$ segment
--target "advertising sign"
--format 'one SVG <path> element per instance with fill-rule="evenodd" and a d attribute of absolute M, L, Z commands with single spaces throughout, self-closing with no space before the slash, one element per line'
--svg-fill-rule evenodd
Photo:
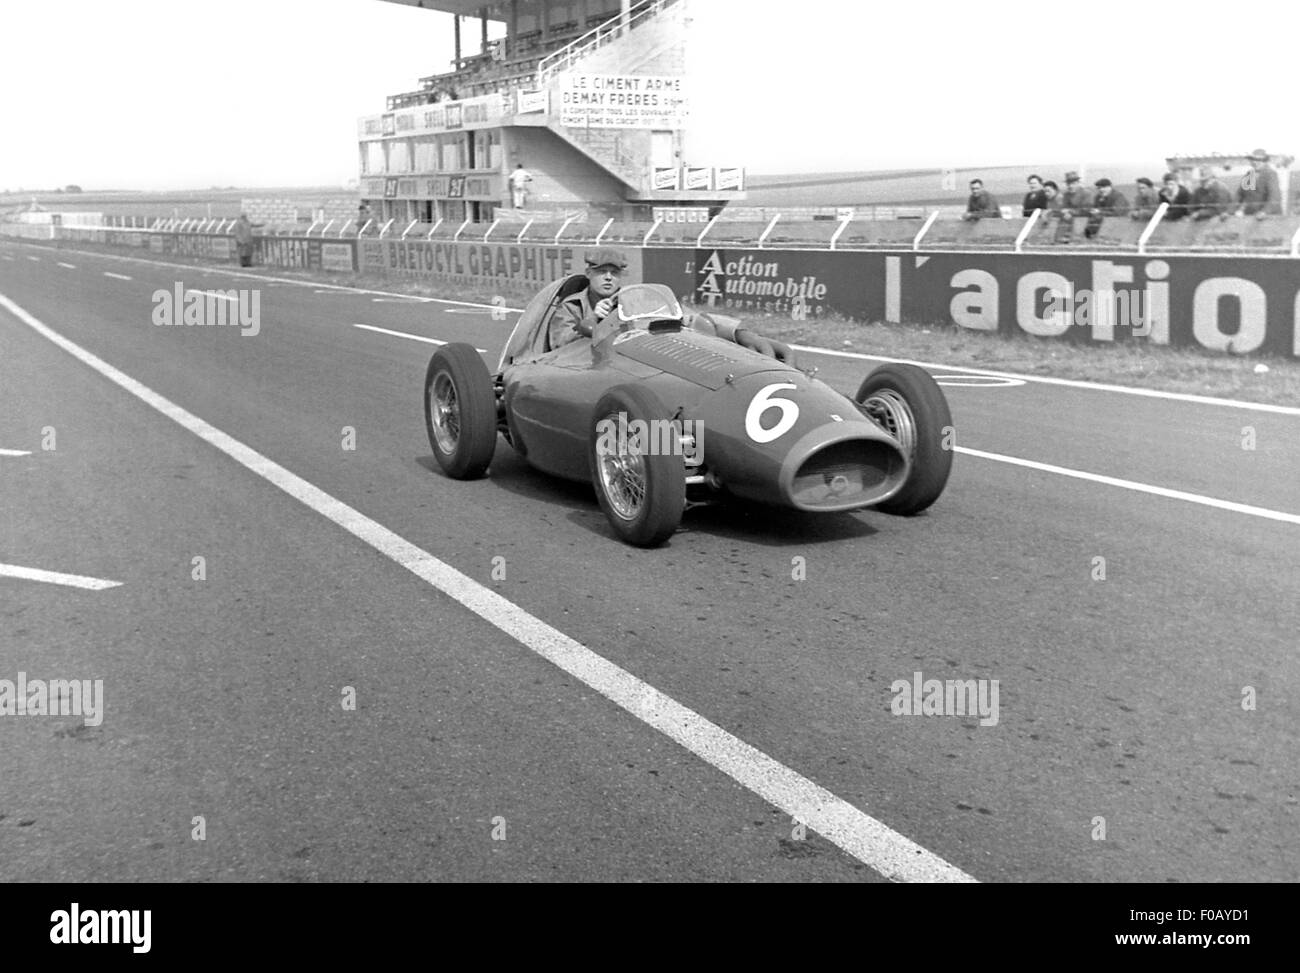
<path fill-rule="evenodd" d="M 560 123 L 567 127 L 598 127 L 663 129 L 681 129 L 685 127 L 689 109 L 683 79 L 679 77 L 639 75 L 604 75 L 568 73 L 559 77 Z"/>

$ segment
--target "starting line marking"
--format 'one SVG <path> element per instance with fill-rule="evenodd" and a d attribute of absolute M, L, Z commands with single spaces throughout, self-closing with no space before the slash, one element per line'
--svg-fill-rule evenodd
<path fill-rule="evenodd" d="M 55 572 L 3 563 L 0 563 L 0 577 L 10 577 L 18 579 L 57 584 L 91 590 L 103 590 L 119 586 L 123 583 L 105 579 Z"/>
<path fill-rule="evenodd" d="M 898 882 L 976 882 L 970 875 L 812 781 L 735 736 L 461 572 L 169 400 L 58 333 L 0 293 L 0 306 L 57 346 L 171 420 L 462 605 L 540 657 L 573 676 L 639 720 L 647 724 L 882 875 Z"/>
<path fill-rule="evenodd" d="M 364 324 L 354 323 L 354 327 L 388 335 L 406 338 L 431 344 L 441 346 L 448 344 L 449 342 L 417 335 Z M 487 349 L 475 348 L 478 353 L 487 353 Z"/>

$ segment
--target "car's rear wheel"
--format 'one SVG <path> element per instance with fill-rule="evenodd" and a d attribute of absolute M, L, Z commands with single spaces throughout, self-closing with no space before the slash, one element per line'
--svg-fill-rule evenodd
<path fill-rule="evenodd" d="M 424 408 L 429 441 L 438 464 L 448 476 L 458 479 L 472 479 L 484 476 L 495 451 L 497 432 L 496 398 L 490 373 L 474 346 L 462 342 L 441 347 L 431 358 L 427 369 L 424 390 Z"/>
<path fill-rule="evenodd" d="M 949 408 L 942 390 L 925 370 L 915 365 L 891 363 L 880 367 L 866 377 L 855 397 L 862 411 L 886 429 L 900 444 L 911 461 L 911 470 L 902 490 L 876 508 L 888 513 L 906 515 L 918 514 L 935 502 L 944 490 L 950 473 L 952 461 L 952 422 Z"/>
<path fill-rule="evenodd" d="M 661 545 L 679 526 L 685 506 L 685 463 L 675 428 L 668 437 L 637 434 L 652 429 L 651 422 L 669 423 L 671 414 L 656 394 L 645 388 L 629 385 L 612 389 L 601 398 L 593 414 L 588 445 L 589 468 L 599 504 L 617 535 L 628 544 L 645 547 Z"/>

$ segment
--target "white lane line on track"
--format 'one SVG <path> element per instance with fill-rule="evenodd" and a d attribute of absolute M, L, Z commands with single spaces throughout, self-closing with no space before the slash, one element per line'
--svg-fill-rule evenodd
<path fill-rule="evenodd" d="M 1292 407 L 1133 387 L 974 368 L 965 366 L 887 357 L 854 352 L 847 352 L 802 345 L 790 345 L 794 350 L 832 357 L 916 365 L 925 368 L 967 373 L 998 378 L 1013 379 L 1023 382 L 1133 395 L 1198 404 L 1219 406 L 1300 417 L 1300 407 Z"/>
<path fill-rule="evenodd" d="M 37 256 L 31 255 L 27 255 L 27 259 L 35 262 L 39 262 L 41 258 Z"/>
<path fill-rule="evenodd" d="M 238 298 L 215 291 L 194 289 L 192 288 L 185 291 L 188 293 L 196 293 L 215 298 L 225 300 L 232 302 L 238 302 Z"/>
<path fill-rule="evenodd" d="M 895 358 L 802 345 L 790 345 L 794 350 L 831 357 L 912 364 L 927 368 L 1014 379 L 1032 383 L 1123 394 L 1300 417 L 1300 408 L 1118 385 L 981 369 L 967 366 Z M 393 297 L 410 297 L 391 292 L 233 271 L 224 271 L 232 275 L 320 289 Z M 195 266 L 109 253 L 69 250 L 68 252 L 147 264 L 153 266 L 195 270 Z M 485 308 L 521 314 L 523 309 L 466 301 L 436 298 L 420 298 L 425 301 L 454 306 Z"/>
<path fill-rule="evenodd" d="M 103 272 L 103 276 L 115 279 L 129 281 L 134 280 L 131 276 L 114 273 L 115 272 Z"/>
<path fill-rule="evenodd" d="M 31 455 L 30 451 L 7 449 L 0 449 L 0 457 L 14 457 Z"/>
<path fill-rule="evenodd" d="M 57 262 L 58 266 L 69 269 L 77 269 L 76 266 L 65 262 Z"/>
<path fill-rule="evenodd" d="M 381 303 L 430 302 L 433 299 L 417 296 L 411 296 L 409 297 L 371 297 L 372 302 Z"/>
<path fill-rule="evenodd" d="M 76 575 L 0 563 L 0 577 L 4 577 L 70 586 L 90 590 L 102 590 L 120 586 L 122 582 L 86 576 Z"/>
<path fill-rule="evenodd" d="M 1149 494 L 1203 505 L 1227 511 L 1245 514 L 1286 523 L 1300 525 L 1300 515 L 1205 496 L 1201 495 L 1083 471 L 955 445 L 953 451 L 981 458 Z"/>
<path fill-rule="evenodd" d="M 440 346 L 448 344 L 449 342 L 404 332 L 392 330 L 364 324 L 354 323 L 353 327 L 359 328 L 379 333 L 406 338 Z M 486 349 L 476 348 L 476 351 L 480 353 L 486 353 Z"/>
<path fill-rule="evenodd" d="M 974 882 L 973 877 L 713 723 L 415 545 L 168 400 L 45 325 L 2 294 L 0 305 L 29 327 L 128 392 L 478 615 L 490 624 L 599 693 L 886 877 L 899 881 L 926 882 Z"/>

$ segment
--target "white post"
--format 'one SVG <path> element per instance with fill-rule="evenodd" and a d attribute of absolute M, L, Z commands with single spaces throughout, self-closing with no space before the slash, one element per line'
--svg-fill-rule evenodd
<path fill-rule="evenodd" d="M 471 223 L 471 219 L 467 217 L 457 230 L 453 237 L 453 242 L 457 242 L 461 234 L 467 226 Z"/>
<path fill-rule="evenodd" d="M 1035 208 L 1017 236 L 1014 245 L 1014 253 L 1020 253 L 1022 249 L 1022 245 L 1036 223 L 1043 209 L 1039 208 Z"/>
<path fill-rule="evenodd" d="M 642 247 L 648 246 L 649 240 L 663 222 L 662 217 L 656 219 L 643 238 Z"/>
<path fill-rule="evenodd" d="M 492 223 L 484 234 L 483 241 L 486 242 L 501 220 L 497 217 Z"/>
<path fill-rule="evenodd" d="M 912 247 L 913 251 L 919 250 L 920 243 L 938 217 L 939 209 L 933 210 L 921 229 L 914 238 Z"/>
<path fill-rule="evenodd" d="M 611 217 L 607 221 L 597 235 L 594 242 L 594 246 L 599 246 L 604 235 L 615 220 Z"/>
<path fill-rule="evenodd" d="M 405 229 L 402 234 L 400 239 L 404 240 L 407 236 L 412 228 L 418 223 L 418 220 L 413 220 Z"/>
<path fill-rule="evenodd" d="M 705 227 L 697 239 L 696 247 L 698 248 L 703 246 L 703 239 L 712 228 L 721 214 L 721 212 L 711 219 Z"/>
<path fill-rule="evenodd" d="M 522 243 L 523 236 L 534 221 L 534 218 L 529 218 L 526 222 L 523 227 L 517 235 L 516 240 L 516 244 Z"/>
<path fill-rule="evenodd" d="M 848 225 L 852 222 L 855 217 L 851 214 L 843 219 L 831 239 L 829 247 L 830 250 L 835 250 L 837 241 Z"/>
<path fill-rule="evenodd" d="M 781 217 L 779 211 L 772 219 L 758 239 L 757 247 L 761 249 L 764 245 L 764 242 L 775 226 Z"/>
<path fill-rule="evenodd" d="M 383 238 L 395 221 L 395 218 L 390 218 L 383 226 L 380 230 L 379 237 Z"/>
<path fill-rule="evenodd" d="M 1300 257 L 1300 228 L 1298 228 L 1291 241 L 1291 257 Z"/>
<path fill-rule="evenodd" d="M 1140 256 L 1145 254 L 1147 242 L 1154 232 L 1159 223 L 1161 222 L 1169 208 L 1168 202 L 1161 202 L 1152 218 L 1140 236 L 1137 246 L 1137 252 Z"/>
<path fill-rule="evenodd" d="M 558 244 L 561 237 L 567 228 L 577 218 L 576 214 L 565 220 L 560 229 L 557 233 L 553 241 L 554 244 Z"/>
<path fill-rule="evenodd" d="M 433 226 L 429 232 L 426 236 L 426 240 L 431 238 L 443 221 L 443 217 L 439 217 L 436 221 Z"/>
<path fill-rule="evenodd" d="M 306 232 L 305 236 L 310 236 L 312 232 L 320 222 L 319 220 L 313 220 L 313 221 Z M 328 223 L 325 229 L 328 230 Z M 324 235 L 324 229 L 321 234 Z"/>

